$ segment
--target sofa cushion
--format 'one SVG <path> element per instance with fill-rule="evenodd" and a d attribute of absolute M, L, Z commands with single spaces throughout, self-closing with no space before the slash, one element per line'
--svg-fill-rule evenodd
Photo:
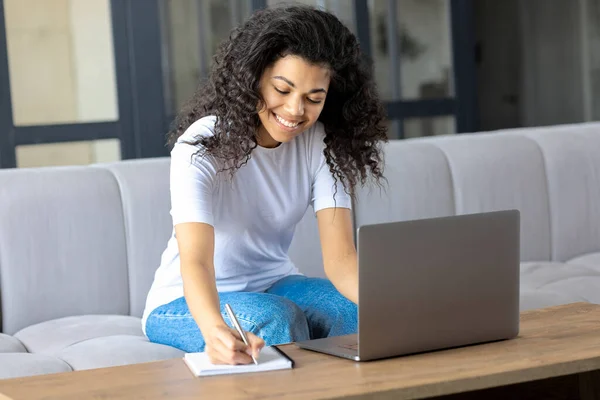
<path fill-rule="evenodd" d="M 121 194 L 127 240 L 128 277 L 130 304 L 130 315 L 141 317 L 145 306 L 145 301 L 156 271 L 160 263 L 160 257 L 166 246 L 173 229 L 170 213 L 169 173 L 170 161 L 168 157 L 138 160 L 132 160 L 106 164 L 98 164 L 94 167 L 110 170 L 118 183 Z"/>
<path fill-rule="evenodd" d="M 550 225 L 550 212 L 548 198 L 547 179 L 542 154 L 536 142 L 524 136 L 505 132 L 504 133 L 468 134 L 446 137 L 420 139 L 434 144 L 445 153 L 450 169 L 456 210 L 456 214 L 465 214 L 510 209 L 518 209 L 521 214 L 521 261 L 550 260 L 551 250 Z M 423 193 L 422 197 L 445 193 L 445 190 Z M 412 187 L 405 187 L 404 190 L 411 191 Z"/>
<path fill-rule="evenodd" d="M 175 348 L 168 346 L 149 342 L 146 337 L 126 335 L 116 335 L 96 338 L 76 343 L 56 353 L 55 355 L 68 363 L 75 370 L 81 370 L 108 367 L 147 362 L 183 357 L 184 352 Z"/>
<path fill-rule="evenodd" d="M 23 345 L 19 340 L 9 335 L 4 334 L 0 333 L 0 353 L 27 352 L 26 348 Z"/>
<path fill-rule="evenodd" d="M 566 304 L 576 301 L 581 301 L 579 300 L 574 300 L 570 297 L 560 293 L 547 290 L 540 290 L 523 287 L 520 294 L 520 311 L 530 310 Z"/>
<path fill-rule="evenodd" d="M 570 264 L 585 265 L 600 270 L 600 252 L 595 252 L 597 253 L 592 253 L 579 256 L 572 259 L 567 262 Z"/>
<path fill-rule="evenodd" d="M 386 222 L 510 209 L 518 209 L 521 213 L 521 259 L 526 261 L 533 260 L 549 260 L 551 255 L 550 224 L 547 183 L 542 154 L 536 142 L 524 136 L 516 134 L 484 134 L 480 133 L 443 137 L 411 139 L 389 143 L 386 147 L 384 173 L 390 184 L 385 190 L 373 189 L 360 189 L 356 210 L 357 227 L 367 223 Z"/>
<path fill-rule="evenodd" d="M 524 130 L 527 136 L 535 141 L 540 148 L 545 162 L 546 175 L 548 180 L 548 193 L 551 215 L 552 260 L 563 262 L 580 255 L 600 251 L 600 123 L 591 123 L 538 128 Z"/>
<path fill-rule="evenodd" d="M 450 171 L 447 160 L 443 152 L 432 143 L 423 143 L 413 139 L 400 141 L 392 141 L 384 146 L 385 167 L 384 174 L 388 182 L 382 188 L 372 185 L 357 190 L 357 200 L 355 206 L 355 220 L 357 228 L 363 225 L 384 222 L 390 222 L 430 217 L 455 215 L 454 196 Z"/>
<path fill-rule="evenodd" d="M 15 334 L 15 335 L 31 353 L 55 354 L 70 346 L 87 340 L 117 335 L 143 336 L 140 318 L 130 316 L 108 315 L 86 315 L 84 316 L 67 317 L 37 324 L 23 329 Z"/>
<path fill-rule="evenodd" d="M 72 315 L 95 314 L 129 314 L 129 304 L 125 232 L 119 188 L 113 175 L 105 170 L 82 166 L 78 167 L 35 168 L 0 170 L 0 292 L 2 296 L 2 332 L 11 334 L 32 324 Z"/>
<path fill-rule="evenodd" d="M 539 295 L 538 303 L 541 307 L 582 301 L 594 303 L 600 303 L 600 292 L 597 287 L 600 287 L 600 268 L 595 268 L 584 265 L 579 265 L 554 262 L 528 262 L 521 264 L 521 293 L 528 293 L 528 298 L 534 295 Z M 547 304 L 542 301 L 545 299 L 549 300 Z M 558 304 L 554 301 L 560 301 Z"/>
<path fill-rule="evenodd" d="M 73 370 L 64 360 L 51 356 L 39 354 L 17 353 L 0 353 L 0 379 L 4 379 L 21 377 L 53 373 L 68 372 Z"/>

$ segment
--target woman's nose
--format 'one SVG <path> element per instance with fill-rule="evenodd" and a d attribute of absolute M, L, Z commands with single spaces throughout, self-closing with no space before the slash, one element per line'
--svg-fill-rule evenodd
<path fill-rule="evenodd" d="M 290 99 L 290 101 L 286 102 L 285 111 L 291 115 L 289 116 L 302 116 L 304 113 L 304 105 L 302 100 L 300 99 Z"/>

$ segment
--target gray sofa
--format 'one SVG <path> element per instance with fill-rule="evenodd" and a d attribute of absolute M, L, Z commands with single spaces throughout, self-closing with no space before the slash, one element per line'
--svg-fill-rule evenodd
<path fill-rule="evenodd" d="M 168 158 L 128 161 L 102 165 L 0 171 L 0 303 L 2 328 L 0 336 L 0 378 L 4 378 L 102 367 L 180 357 L 183 352 L 166 346 L 149 343 L 142 334 L 140 320 L 147 291 L 172 228 L 169 212 Z M 522 228 L 521 309 L 529 309 L 576 301 L 600 302 L 600 124 L 583 124 L 398 141 L 386 146 L 386 175 L 390 183 L 387 191 L 362 190 L 354 207 L 355 225 L 512 208 L 521 210 Z M 307 275 L 323 276 L 315 217 L 309 211 L 297 229 L 290 256 Z"/>

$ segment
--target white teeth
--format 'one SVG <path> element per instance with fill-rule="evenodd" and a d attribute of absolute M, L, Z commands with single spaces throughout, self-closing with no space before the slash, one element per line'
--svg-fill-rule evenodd
<path fill-rule="evenodd" d="M 299 121 L 298 123 L 293 123 L 286 120 L 280 117 L 279 115 L 275 114 L 276 117 L 278 121 L 282 124 L 287 127 L 293 128 L 299 125 Z"/>

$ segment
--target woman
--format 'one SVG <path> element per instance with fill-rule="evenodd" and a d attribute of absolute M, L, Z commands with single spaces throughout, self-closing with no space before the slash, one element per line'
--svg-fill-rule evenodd
<path fill-rule="evenodd" d="M 364 63 L 355 37 L 333 14 L 303 6 L 287 6 L 258 11 L 219 46 L 210 76 L 177 118 L 171 133 L 171 212 L 174 228 L 148 296 L 142 326 L 150 341 L 177 347 L 187 352 L 206 351 L 213 363 L 249 364 L 263 346 L 356 332 L 358 288 L 356 251 L 354 247 L 350 207 L 355 188 L 372 177 L 379 182 L 382 178 L 382 163 L 379 145 L 386 137 L 382 109 L 368 65 Z M 326 279 L 308 278 L 301 275 L 287 255 L 294 230 L 310 204 L 317 215 Z M 223 306 L 229 303 L 243 329 L 248 332 L 249 347 L 245 345 L 229 320 Z"/>

